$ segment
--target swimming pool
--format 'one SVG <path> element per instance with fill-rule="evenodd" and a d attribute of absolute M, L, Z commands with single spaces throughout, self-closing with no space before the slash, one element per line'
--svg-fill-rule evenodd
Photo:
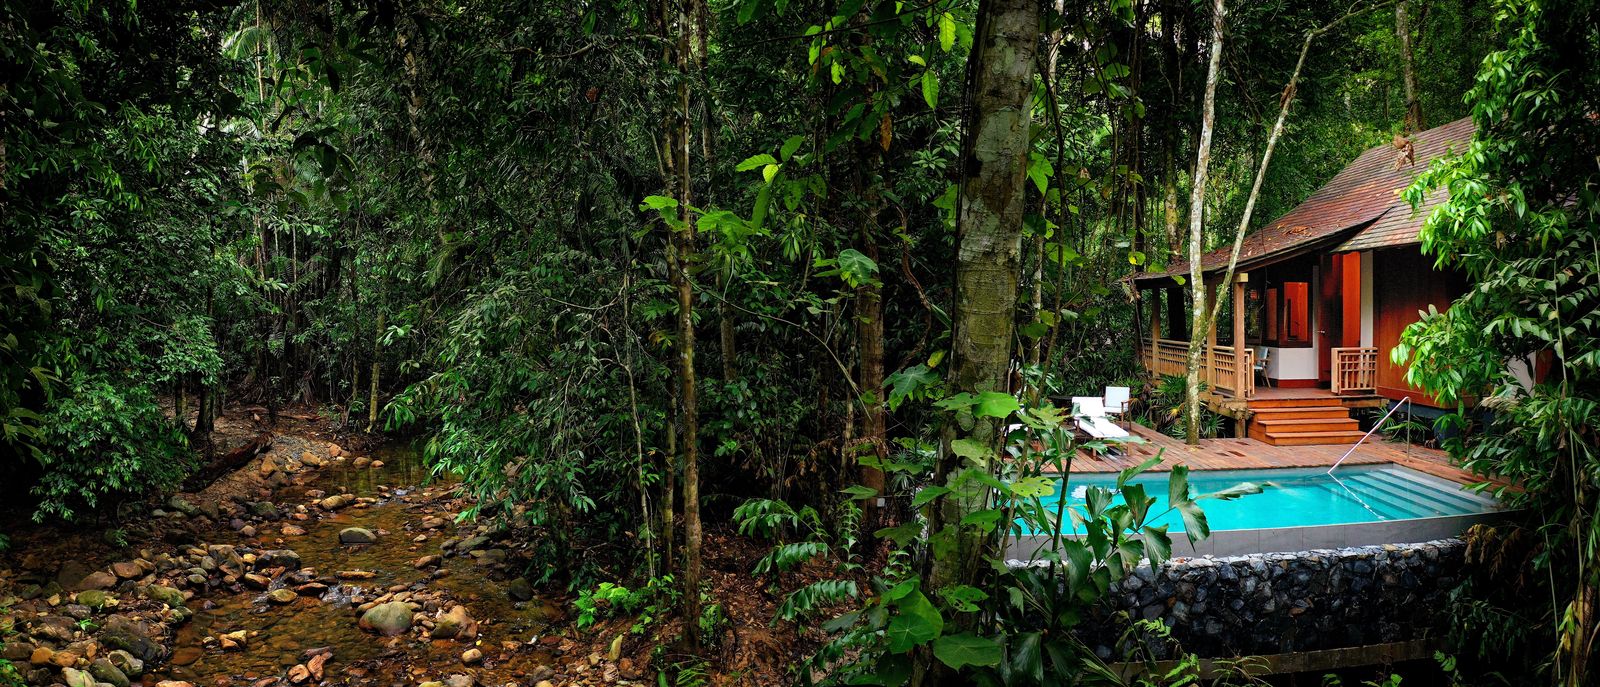
<path fill-rule="evenodd" d="M 1262 485 L 1265 491 L 1229 501 L 1205 500 L 1201 504 L 1212 531 L 1255 530 L 1395 521 L 1490 513 L 1498 509 L 1494 499 L 1464 490 L 1457 484 L 1397 465 L 1342 467 L 1331 476 L 1321 469 L 1199 471 L 1189 472 L 1190 492 L 1196 495 L 1220 490 L 1246 481 Z M 1089 487 L 1115 488 L 1116 474 L 1080 474 L 1071 476 L 1069 506 L 1082 510 Z M 1129 482 L 1144 485 L 1145 493 L 1158 499 L 1151 513 L 1167 511 L 1168 473 L 1144 473 Z M 1184 532 L 1184 522 L 1175 510 L 1147 523 L 1169 525 L 1169 532 Z M 1060 481 L 1045 503 L 1053 505 L 1060 500 Z"/>

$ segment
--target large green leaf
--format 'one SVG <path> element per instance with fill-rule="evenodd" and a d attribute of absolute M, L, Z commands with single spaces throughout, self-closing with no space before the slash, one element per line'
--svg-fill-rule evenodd
<path fill-rule="evenodd" d="M 979 394 L 974 414 L 980 417 L 1004 418 L 1021 409 L 1021 406 L 1017 399 L 1009 394 L 998 392 L 986 391 Z"/>
<path fill-rule="evenodd" d="M 943 632 L 944 620 L 939 612 L 921 591 L 914 591 L 895 602 L 898 612 L 891 620 L 886 631 L 889 652 L 903 653 L 937 638 Z"/>
<path fill-rule="evenodd" d="M 940 636 L 933 644 L 933 651 L 936 658 L 949 667 L 959 669 L 969 666 L 994 666 L 999 664 L 1002 658 L 1002 649 L 995 641 L 969 633 Z"/>

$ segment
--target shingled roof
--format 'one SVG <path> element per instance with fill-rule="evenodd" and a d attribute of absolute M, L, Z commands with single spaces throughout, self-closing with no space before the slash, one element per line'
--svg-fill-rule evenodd
<path fill-rule="evenodd" d="M 1475 130 L 1470 117 L 1411 135 L 1412 160 L 1403 159 L 1403 152 L 1390 143 L 1369 148 L 1295 209 L 1245 237 L 1237 269 L 1245 271 L 1326 247 L 1338 252 L 1417 244 L 1417 232 L 1430 211 L 1448 195 L 1442 189 L 1433 193 L 1416 213 L 1399 194 L 1432 159 L 1451 150 L 1462 150 Z M 1207 273 L 1226 269 L 1232 250 L 1231 242 L 1202 256 L 1202 267 Z M 1148 272 L 1134 275 L 1135 281 L 1155 281 L 1188 274 L 1189 266 L 1186 260 L 1163 272 Z"/>

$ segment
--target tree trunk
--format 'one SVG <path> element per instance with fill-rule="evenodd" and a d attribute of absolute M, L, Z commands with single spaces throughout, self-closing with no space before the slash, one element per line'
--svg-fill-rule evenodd
<path fill-rule="evenodd" d="M 1214 1 L 1209 63 L 1203 98 L 1201 128 L 1197 144 L 1197 158 L 1192 180 L 1189 226 L 1189 262 L 1192 309 L 1192 317 L 1186 373 L 1186 442 L 1192 445 L 1199 443 L 1200 400 L 1200 369 L 1207 325 L 1206 297 L 1203 269 L 1201 262 L 1204 251 L 1203 227 L 1205 191 L 1215 117 L 1215 97 L 1220 68 L 1225 12 L 1224 0 Z"/>
<path fill-rule="evenodd" d="M 1404 129 L 1406 133 L 1413 133 L 1423 129 L 1422 112 L 1418 91 L 1414 63 L 1414 54 L 1409 16 L 1410 0 L 1399 0 L 1395 7 L 1396 34 L 1399 46 L 1402 77 L 1406 99 Z"/>
<path fill-rule="evenodd" d="M 375 328 L 372 351 L 372 358 L 369 375 L 370 379 L 368 421 L 365 431 L 370 434 L 375 430 L 379 415 L 379 397 L 381 366 L 380 360 L 381 344 L 381 338 L 386 326 L 386 315 L 380 311 Z"/>
<path fill-rule="evenodd" d="M 1035 0 L 983 0 L 980 5 L 967 86 L 968 114 L 963 141 L 958 216 L 958 245 L 950 381 L 953 392 L 1009 391 L 1008 378 L 1012 355 L 1018 287 L 1035 58 L 1039 36 L 1041 5 Z M 931 587 L 936 589 L 975 580 L 985 540 L 972 529 L 961 529 L 953 550 L 947 556 L 936 556 L 932 562 Z M 987 488 L 958 490 L 941 500 L 933 531 L 958 523 L 966 514 L 982 508 L 987 498 Z M 948 426 L 936 481 L 944 484 L 966 467 L 968 460 L 955 456 L 948 447 L 955 427 Z M 976 422 L 971 438 L 989 444 L 998 434 L 997 421 Z M 959 625 L 970 625 L 975 619 L 963 613 L 951 621 Z"/>

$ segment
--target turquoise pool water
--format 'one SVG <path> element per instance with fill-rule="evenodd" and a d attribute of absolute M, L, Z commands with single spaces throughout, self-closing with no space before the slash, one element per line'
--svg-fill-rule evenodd
<path fill-rule="evenodd" d="M 1198 471 L 1189 473 L 1190 492 L 1194 495 L 1217 491 L 1246 481 L 1264 485 L 1264 492 L 1226 501 L 1210 499 L 1200 502 L 1212 531 L 1264 529 L 1401 520 L 1492 512 L 1497 509 L 1493 499 L 1463 490 L 1456 484 L 1397 466 L 1356 466 L 1339 468 L 1331 477 L 1322 470 L 1272 470 Z M 1115 488 L 1116 474 L 1073 475 L 1068 505 L 1083 510 L 1088 487 Z M 1167 511 L 1168 472 L 1143 474 L 1132 480 L 1157 499 L 1151 513 Z M 1153 525 L 1167 524 L 1170 532 L 1183 532 L 1184 524 L 1175 510 L 1149 522 Z M 1061 485 L 1057 481 L 1055 492 L 1044 501 L 1052 506 L 1059 501 Z M 1114 502 L 1123 502 L 1119 494 Z"/>

